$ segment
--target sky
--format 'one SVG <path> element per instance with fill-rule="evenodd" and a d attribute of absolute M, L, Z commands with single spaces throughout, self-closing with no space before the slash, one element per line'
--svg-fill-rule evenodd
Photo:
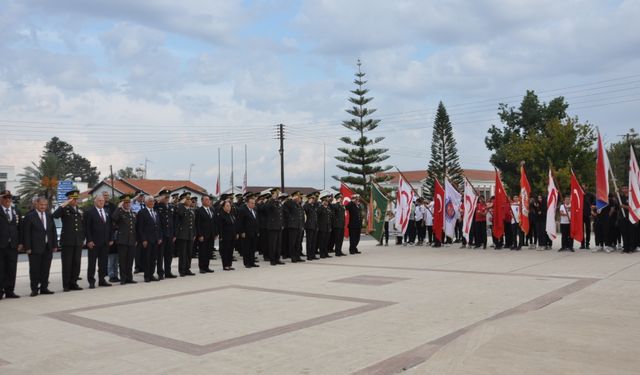
<path fill-rule="evenodd" d="M 491 169 L 484 139 L 491 124 L 499 124 L 496 114 L 499 102 L 517 106 L 527 90 L 535 90 L 544 102 L 563 95 L 569 103 L 569 114 L 599 127 L 606 143 L 619 141 L 630 128 L 639 129 L 640 106 L 640 1 L 566 0 L 448 0 L 444 1 L 284 0 L 127 0 L 7 0 L 0 2 L 0 150 L 0 165 L 14 165 L 18 172 L 38 159 L 46 142 L 54 135 L 71 144 L 107 177 L 109 168 L 138 167 L 148 161 L 148 178 L 188 179 L 191 164 L 191 179 L 213 192 L 218 172 L 218 148 L 222 190 L 230 186 L 232 150 L 235 185 L 241 185 L 247 145 L 248 185 L 280 185 L 280 165 L 275 125 L 285 124 L 285 184 L 321 188 L 335 185 L 330 176 L 341 175 L 335 160 L 341 137 L 351 135 L 340 123 L 351 117 L 347 114 L 357 60 L 361 60 L 380 127 L 370 135 L 385 138 L 380 145 L 389 149 L 386 164 L 405 170 L 426 169 L 429 159 L 433 116 L 439 101 L 445 104 L 451 119 L 463 168 Z"/>

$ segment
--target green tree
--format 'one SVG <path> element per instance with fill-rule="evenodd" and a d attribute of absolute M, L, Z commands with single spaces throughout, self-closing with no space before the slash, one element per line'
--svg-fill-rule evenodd
<path fill-rule="evenodd" d="M 428 165 L 427 170 L 428 177 L 423 185 L 423 189 L 425 197 L 431 197 L 433 193 L 435 178 L 442 182 L 448 177 L 453 185 L 459 188 L 462 186 L 464 179 L 463 171 L 460 165 L 458 152 L 452 126 L 444 104 L 441 101 L 438 106 L 433 128 L 431 148 L 431 158 Z"/>
<path fill-rule="evenodd" d="M 100 173 L 98 172 L 96 167 L 92 166 L 89 160 L 82 156 L 74 152 L 73 146 L 57 137 L 54 137 L 46 143 L 41 160 L 44 160 L 45 157 L 49 155 L 54 155 L 59 161 L 63 167 L 65 175 L 70 175 L 72 178 L 79 177 L 84 181 L 88 183 L 89 187 L 93 187 L 98 183 Z"/>
<path fill-rule="evenodd" d="M 569 189 L 570 173 L 572 167 L 581 182 L 593 187 L 595 163 L 594 144 L 596 137 L 593 126 L 587 123 L 580 123 L 577 117 L 569 118 L 566 112 L 568 106 L 563 97 L 557 97 L 547 104 L 541 104 L 533 91 L 527 91 L 518 110 L 505 104 L 500 104 L 498 114 L 503 124 L 502 128 L 492 125 L 485 140 L 486 145 L 493 153 L 490 160 L 501 171 L 503 181 L 511 194 L 519 192 L 520 162 L 524 160 L 528 178 L 534 192 L 546 194 L 548 168 L 553 166 L 560 190 L 564 193 Z"/>
<path fill-rule="evenodd" d="M 610 144 L 608 148 L 608 155 L 611 167 L 615 175 L 618 186 L 628 185 L 630 150 L 630 146 L 631 144 L 634 148 L 636 159 L 640 159 L 640 138 L 633 128 L 628 131 L 628 138 L 626 137 L 618 142 Z"/>
<path fill-rule="evenodd" d="M 354 84 L 356 88 L 350 91 L 354 96 L 348 99 L 354 105 L 345 111 L 354 117 L 341 123 L 344 127 L 356 133 L 356 138 L 342 137 L 341 141 L 349 146 L 337 148 L 341 155 L 335 157 L 341 163 L 336 166 L 349 174 L 345 177 L 332 176 L 334 179 L 350 186 L 354 191 L 362 196 L 367 202 L 369 198 L 369 180 L 380 182 L 386 180 L 386 177 L 376 177 L 375 174 L 389 170 L 392 166 L 381 166 L 380 163 L 388 159 L 387 149 L 374 147 L 385 139 L 384 137 L 369 138 L 366 134 L 377 128 L 381 120 L 369 118 L 376 110 L 365 106 L 374 99 L 366 96 L 370 91 L 365 87 L 367 82 L 364 78 L 366 74 L 362 71 L 360 59 L 357 63 L 358 70 L 355 74 Z"/>
<path fill-rule="evenodd" d="M 143 177 L 143 169 L 141 168 L 136 168 L 135 170 L 131 167 L 127 167 L 124 169 L 119 169 L 116 174 L 116 177 L 122 179 L 142 179 Z"/>
<path fill-rule="evenodd" d="M 21 197 L 21 204 L 24 208 L 30 206 L 31 199 L 35 196 L 44 196 L 51 202 L 56 194 L 58 181 L 71 177 L 65 173 L 63 165 L 57 155 L 53 154 L 44 154 L 38 165 L 32 162 L 32 166 L 26 167 L 23 173 L 19 174 L 20 184 L 18 192 Z"/>

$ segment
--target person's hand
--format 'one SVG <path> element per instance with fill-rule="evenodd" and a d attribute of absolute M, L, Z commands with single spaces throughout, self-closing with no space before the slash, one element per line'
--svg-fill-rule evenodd
<path fill-rule="evenodd" d="M 236 233 L 235 239 L 238 239 L 239 237 Z"/>
<path fill-rule="evenodd" d="M 175 243 L 176 239 L 176 237 L 173 237 L 172 240 L 173 243 Z"/>
<path fill-rule="evenodd" d="M 58 250 L 57 246 L 56 248 L 52 248 L 52 252 L 54 252 L 54 253 L 58 251 Z"/>
<path fill-rule="evenodd" d="M 245 236 L 245 233 L 242 233 L 241 235 L 241 239 L 242 237 L 244 240 Z"/>
<path fill-rule="evenodd" d="M 23 250 L 23 245 L 21 244 L 19 245 L 18 246 L 17 251 L 20 252 Z"/>
<path fill-rule="evenodd" d="M 93 241 L 91 241 L 87 243 L 87 247 L 90 249 L 92 249 L 96 246 L 95 245 Z"/>
<path fill-rule="evenodd" d="M 32 254 L 32 250 L 26 250 L 26 254 L 31 255 Z"/>
<path fill-rule="evenodd" d="M 204 236 L 200 236 L 198 239 L 199 242 L 203 242 L 204 240 Z"/>
<path fill-rule="evenodd" d="M 143 248 L 147 248 L 148 244 L 148 240 L 147 242 L 146 240 L 142 242 Z"/>
<path fill-rule="evenodd" d="M 112 246 L 114 242 L 115 241 L 109 241 L 109 246 Z"/>
<path fill-rule="evenodd" d="M 162 240 L 160 238 L 158 241 L 158 245 L 161 245 L 162 244 Z"/>

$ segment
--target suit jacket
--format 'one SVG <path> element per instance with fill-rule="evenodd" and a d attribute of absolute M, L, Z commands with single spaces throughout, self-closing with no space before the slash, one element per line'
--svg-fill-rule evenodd
<path fill-rule="evenodd" d="M 260 229 L 267 229 L 268 216 L 268 212 L 267 207 L 264 203 L 256 204 L 256 205 L 255 209 L 259 219 L 258 224 Z"/>
<path fill-rule="evenodd" d="M 266 206 L 264 207 L 267 214 L 267 220 L 266 227 L 268 230 L 281 231 L 283 228 L 283 210 L 282 206 L 278 200 L 272 198 L 263 204 Z"/>
<path fill-rule="evenodd" d="M 332 227 L 336 229 L 340 229 L 344 228 L 345 224 L 345 206 L 341 203 L 343 202 L 338 202 L 331 205 L 330 206 L 331 210 L 333 214 L 333 218 Z"/>
<path fill-rule="evenodd" d="M 212 207 L 208 208 L 211 216 L 208 215 L 204 206 L 198 208 L 195 212 L 196 233 L 196 237 L 204 237 L 205 240 L 207 240 L 215 238 L 216 232 L 215 218 L 216 214 Z"/>
<path fill-rule="evenodd" d="M 306 217 L 304 228 L 308 230 L 318 230 L 318 226 L 317 211 L 313 204 L 307 203 L 305 203 L 303 207 Z"/>
<path fill-rule="evenodd" d="M 347 204 L 346 208 L 349 213 L 349 222 L 348 227 L 351 229 L 360 230 L 362 225 L 362 219 L 359 206 L 352 201 Z"/>
<path fill-rule="evenodd" d="M 157 243 L 162 237 L 160 223 L 160 216 L 154 209 L 155 215 L 155 219 L 151 214 L 149 209 L 145 207 L 138 212 L 136 219 L 136 229 L 138 241 L 141 242 L 146 241 L 150 243 Z"/>
<path fill-rule="evenodd" d="M 77 207 L 75 209 L 71 206 L 68 205 L 64 207 L 60 206 L 54 211 L 53 216 L 55 218 L 60 218 L 62 223 L 62 228 L 60 240 L 60 245 L 65 246 L 82 246 L 85 239 L 83 217 L 81 210 Z"/>
<path fill-rule="evenodd" d="M 107 245 L 111 238 L 112 233 L 111 228 L 111 219 L 110 215 L 106 209 L 102 209 L 105 215 L 105 220 L 103 221 L 99 213 L 98 209 L 94 206 L 87 211 L 84 216 L 85 230 L 85 235 L 87 243 L 93 242 L 97 246 Z"/>
<path fill-rule="evenodd" d="M 223 211 L 216 217 L 216 223 L 221 241 L 231 241 L 235 239 L 236 233 L 236 220 L 234 216 Z"/>
<path fill-rule="evenodd" d="M 6 248 L 10 247 L 15 249 L 22 242 L 19 236 L 20 232 L 20 227 L 22 223 L 19 210 L 13 206 L 8 209 L 11 211 L 11 220 L 6 216 L 5 207 L 0 205 L 0 248 Z"/>
<path fill-rule="evenodd" d="M 114 225 L 117 229 L 115 232 L 115 240 L 116 244 L 132 246 L 136 245 L 137 238 L 136 227 L 136 215 L 131 211 L 126 211 L 121 208 L 117 208 L 114 212 L 111 218 Z"/>
<path fill-rule="evenodd" d="M 331 212 L 329 207 L 325 207 L 322 205 L 317 209 L 318 229 L 319 232 L 331 232 Z"/>
<path fill-rule="evenodd" d="M 46 212 L 45 214 L 46 228 L 44 227 L 40 217 L 40 213 L 36 210 L 31 210 L 25 217 L 23 224 L 23 243 L 25 251 L 31 250 L 33 254 L 42 254 L 53 249 L 58 247 L 57 236 L 54 220 L 50 213 Z"/>
<path fill-rule="evenodd" d="M 257 234 L 259 230 L 259 220 L 256 209 L 254 207 L 255 218 L 251 211 L 245 204 L 239 211 L 239 221 L 240 233 L 245 233 L 249 236 L 253 236 Z"/>

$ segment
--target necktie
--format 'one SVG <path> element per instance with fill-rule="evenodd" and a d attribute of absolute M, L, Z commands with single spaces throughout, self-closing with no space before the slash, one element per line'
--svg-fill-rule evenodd
<path fill-rule="evenodd" d="M 11 212 L 11 211 L 7 208 L 5 209 L 7 218 L 10 223 L 12 221 Z"/>
<path fill-rule="evenodd" d="M 100 209 L 99 212 L 100 217 L 103 223 L 106 222 L 105 219 L 105 217 L 104 217 L 102 209 Z"/>
<path fill-rule="evenodd" d="M 205 208 L 206 211 L 208 216 L 211 218 L 211 213 L 209 209 L 207 208 Z"/>
<path fill-rule="evenodd" d="M 255 212 L 252 208 L 251 210 L 252 216 L 255 218 L 256 217 Z"/>
<path fill-rule="evenodd" d="M 44 214 L 44 212 L 40 212 L 40 218 L 43 225 L 46 231 L 46 222 Z"/>

